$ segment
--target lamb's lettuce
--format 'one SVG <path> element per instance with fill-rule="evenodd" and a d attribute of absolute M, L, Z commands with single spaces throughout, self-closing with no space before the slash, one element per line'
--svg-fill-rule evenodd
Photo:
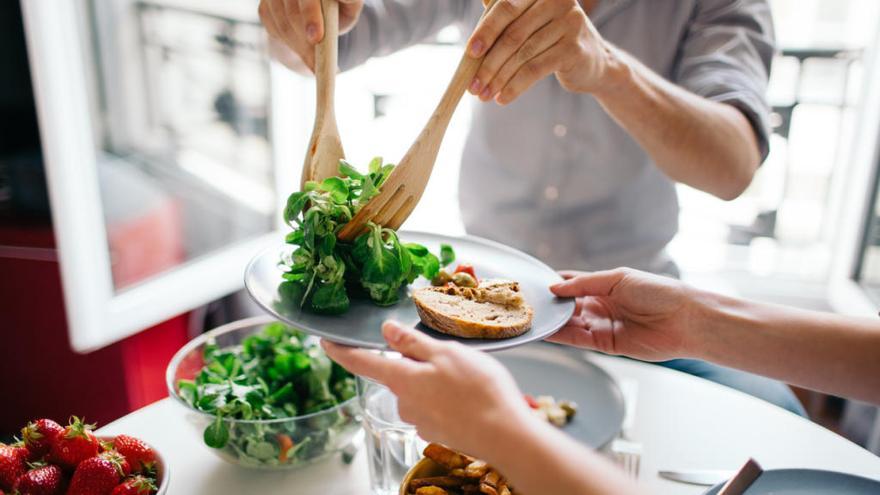
<path fill-rule="evenodd" d="M 424 246 L 413 243 L 402 243 L 394 231 L 372 223 L 368 223 L 368 229 L 351 244 L 336 240 L 339 230 L 373 197 L 378 193 L 395 166 L 384 163 L 380 157 L 370 161 L 367 174 L 360 172 L 344 160 L 340 161 L 340 177 L 332 177 L 320 182 L 308 182 L 303 190 L 290 195 L 284 211 L 284 220 L 294 230 L 285 237 L 294 250 L 282 260 L 285 281 L 279 288 L 283 300 L 296 303 L 316 313 L 325 314 L 341 314 L 349 309 L 351 295 L 364 294 L 377 304 L 383 306 L 395 304 L 399 299 L 400 288 L 421 276 L 429 280 L 439 273 L 441 261 Z M 446 266 L 454 260 L 454 253 L 449 245 L 441 247 L 442 265 Z"/>
<path fill-rule="evenodd" d="M 348 412 L 356 410 L 355 404 L 302 420 L 259 422 L 239 422 L 235 420 L 277 420 L 330 410 L 356 396 L 356 384 L 352 375 L 325 355 L 315 340 L 307 338 L 305 334 L 281 323 L 272 323 L 243 339 L 240 345 L 221 349 L 214 342 L 206 345 L 203 352 L 204 365 L 193 380 L 179 380 L 178 395 L 194 408 L 215 416 L 202 433 L 205 444 L 215 449 L 224 449 L 244 464 L 270 466 L 305 462 L 339 448 L 338 438 L 357 429 L 357 419 Z"/>

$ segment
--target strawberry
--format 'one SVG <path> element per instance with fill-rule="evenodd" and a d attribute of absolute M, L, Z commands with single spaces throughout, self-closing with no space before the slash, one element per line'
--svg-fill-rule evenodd
<path fill-rule="evenodd" d="M 17 493 L 23 495 L 60 495 L 64 493 L 64 486 L 65 482 L 63 472 L 57 465 L 36 464 L 35 467 L 19 477 L 15 483 L 13 489 L 13 493 Z"/>
<path fill-rule="evenodd" d="M 111 495 L 147 495 L 155 493 L 157 491 L 157 487 L 152 479 L 140 475 L 136 475 L 126 479 L 120 484 L 115 487 L 111 493 Z"/>
<path fill-rule="evenodd" d="M 25 445 L 28 449 L 30 453 L 30 459 L 35 460 L 43 458 L 49 451 L 52 445 L 64 429 L 56 422 L 50 419 L 40 419 L 28 423 L 21 431 Z"/>
<path fill-rule="evenodd" d="M 90 431 L 95 425 L 84 424 L 80 418 L 73 416 L 68 426 L 63 429 L 50 449 L 49 457 L 50 461 L 69 471 L 73 471 L 80 462 L 97 455 L 99 448 L 98 440 Z"/>
<path fill-rule="evenodd" d="M 120 456 L 109 453 L 103 453 L 82 461 L 76 468 L 67 491 L 66 495 L 109 495 L 124 476 L 124 467 L 119 463 Z"/>
<path fill-rule="evenodd" d="M 119 465 L 123 477 L 126 477 L 132 474 L 131 465 L 125 457 L 115 450 L 108 450 L 97 455 L 114 463 Z"/>
<path fill-rule="evenodd" d="M 10 491 L 16 480 L 27 471 L 26 461 L 29 453 L 26 448 L 20 445 L 10 445 L 0 444 L 0 490 Z"/>
<path fill-rule="evenodd" d="M 123 434 L 117 436 L 113 442 L 114 447 L 116 451 L 123 455 L 130 465 L 132 472 L 140 473 L 147 469 L 152 468 L 156 461 L 156 456 L 154 451 L 142 441 L 136 438 Z"/>

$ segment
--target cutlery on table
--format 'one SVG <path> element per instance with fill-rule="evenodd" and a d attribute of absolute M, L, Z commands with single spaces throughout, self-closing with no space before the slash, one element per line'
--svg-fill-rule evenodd
<path fill-rule="evenodd" d="M 314 127 L 307 150 L 302 172 L 301 185 L 304 188 L 307 181 L 318 181 L 338 175 L 339 160 L 345 157 L 336 121 L 334 97 L 338 55 L 339 15 L 339 6 L 336 0 L 321 0 L 324 23 L 324 38 L 315 46 L 316 109 Z"/>
<path fill-rule="evenodd" d="M 704 486 L 713 486 L 723 482 L 734 476 L 736 472 L 729 470 L 660 470 L 657 475 L 663 478 L 672 481 L 689 484 Z"/>
<path fill-rule="evenodd" d="M 371 199 L 340 231 L 338 236 L 341 240 L 352 241 L 364 230 L 367 223 L 371 222 L 393 229 L 399 228 L 413 210 L 421 197 L 427 184 L 446 130 L 453 114 L 466 89 L 474 79 L 483 57 L 475 59 L 465 53 L 438 105 L 420 134 L 382 186 L 380 193 Z M 484 11 L 485 15 L 497 0 L 491 0 Z"/>
<path fill-rule="evenodd" d="M 717 495 L 742 495 L 758 478 L 763 473 L 763 469 L 754 459 L 750 458 L 746 462 L 738 471 L 735 476 L 730 479 L 721 489 Z"/>

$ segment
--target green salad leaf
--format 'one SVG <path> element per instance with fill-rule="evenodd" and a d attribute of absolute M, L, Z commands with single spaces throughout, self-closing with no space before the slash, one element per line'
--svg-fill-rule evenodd
<path fill-rule="evenodd" d="M 222 421 L 222 417 L 218 414 L 214 422 L 213 422 L 204 430 L 203 437 L 205 444 L 213 448 L 222 448 L 227 444 L 229 437 L 228 430 Z"/>
<path fill-rule="evenodd" d="M 450 245 L 441 245 L 440 260 L 424 246 L 413 243 L 402 243 L 394 230 L 370 223 L 366 232 L 350 243 L 338 241 L 336 236 L 341 228 L 373 197 L 377 195 L 395 166 L 384 163 L 381 158 L 374 158 L 369 164 L 367 173 L 362 173 L 344 160 L 340 160 L 339 169 L 341 177 L 332 177 L 320 182 L 308 182 L 303 190 L 290 195 L 284 211 L 284 220 L 293 230 L 284 238 L 294 249 L 282 259 L 284 282 L 278 287 L 282 300 L 297 304 L 319 314 L 341 314 L 348 310 L 352 295 L 364 294 L 376 304 L 382 306 L 394 305 L 399 300 L 401 288 L 421 276 L 429 280 L 439 273 L 440 267 L 454 262 L 455 255 Z"/>
<path fill-rule="evenodd" d="M 449 265 L 455 261 L 455 254 L 452 247 L 447 244 L 441 244 L 440 249 L 440 262 L 443 267 L 445 267 Z"/>

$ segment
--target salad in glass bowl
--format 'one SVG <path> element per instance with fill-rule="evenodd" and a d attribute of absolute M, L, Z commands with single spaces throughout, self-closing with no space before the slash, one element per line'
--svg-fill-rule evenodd
<path fill-rule="evenodd" d="M 273 319 L 261 316 L 227 324 L 200 336 L 188 343 L 175 354 L 166 370 L 166 380 L 170 396 L 190 411 L 189 419 L 199 430 L 203 442 L 224 460 L 246 467 L 269 469 L 288 469 L 303 466 L 340 452 L 348 446 L 360 427 L 360 412 L 356 396 L 356 384 L 353 376 L 326 356 L 318 344 L 318 340 Z"/>

